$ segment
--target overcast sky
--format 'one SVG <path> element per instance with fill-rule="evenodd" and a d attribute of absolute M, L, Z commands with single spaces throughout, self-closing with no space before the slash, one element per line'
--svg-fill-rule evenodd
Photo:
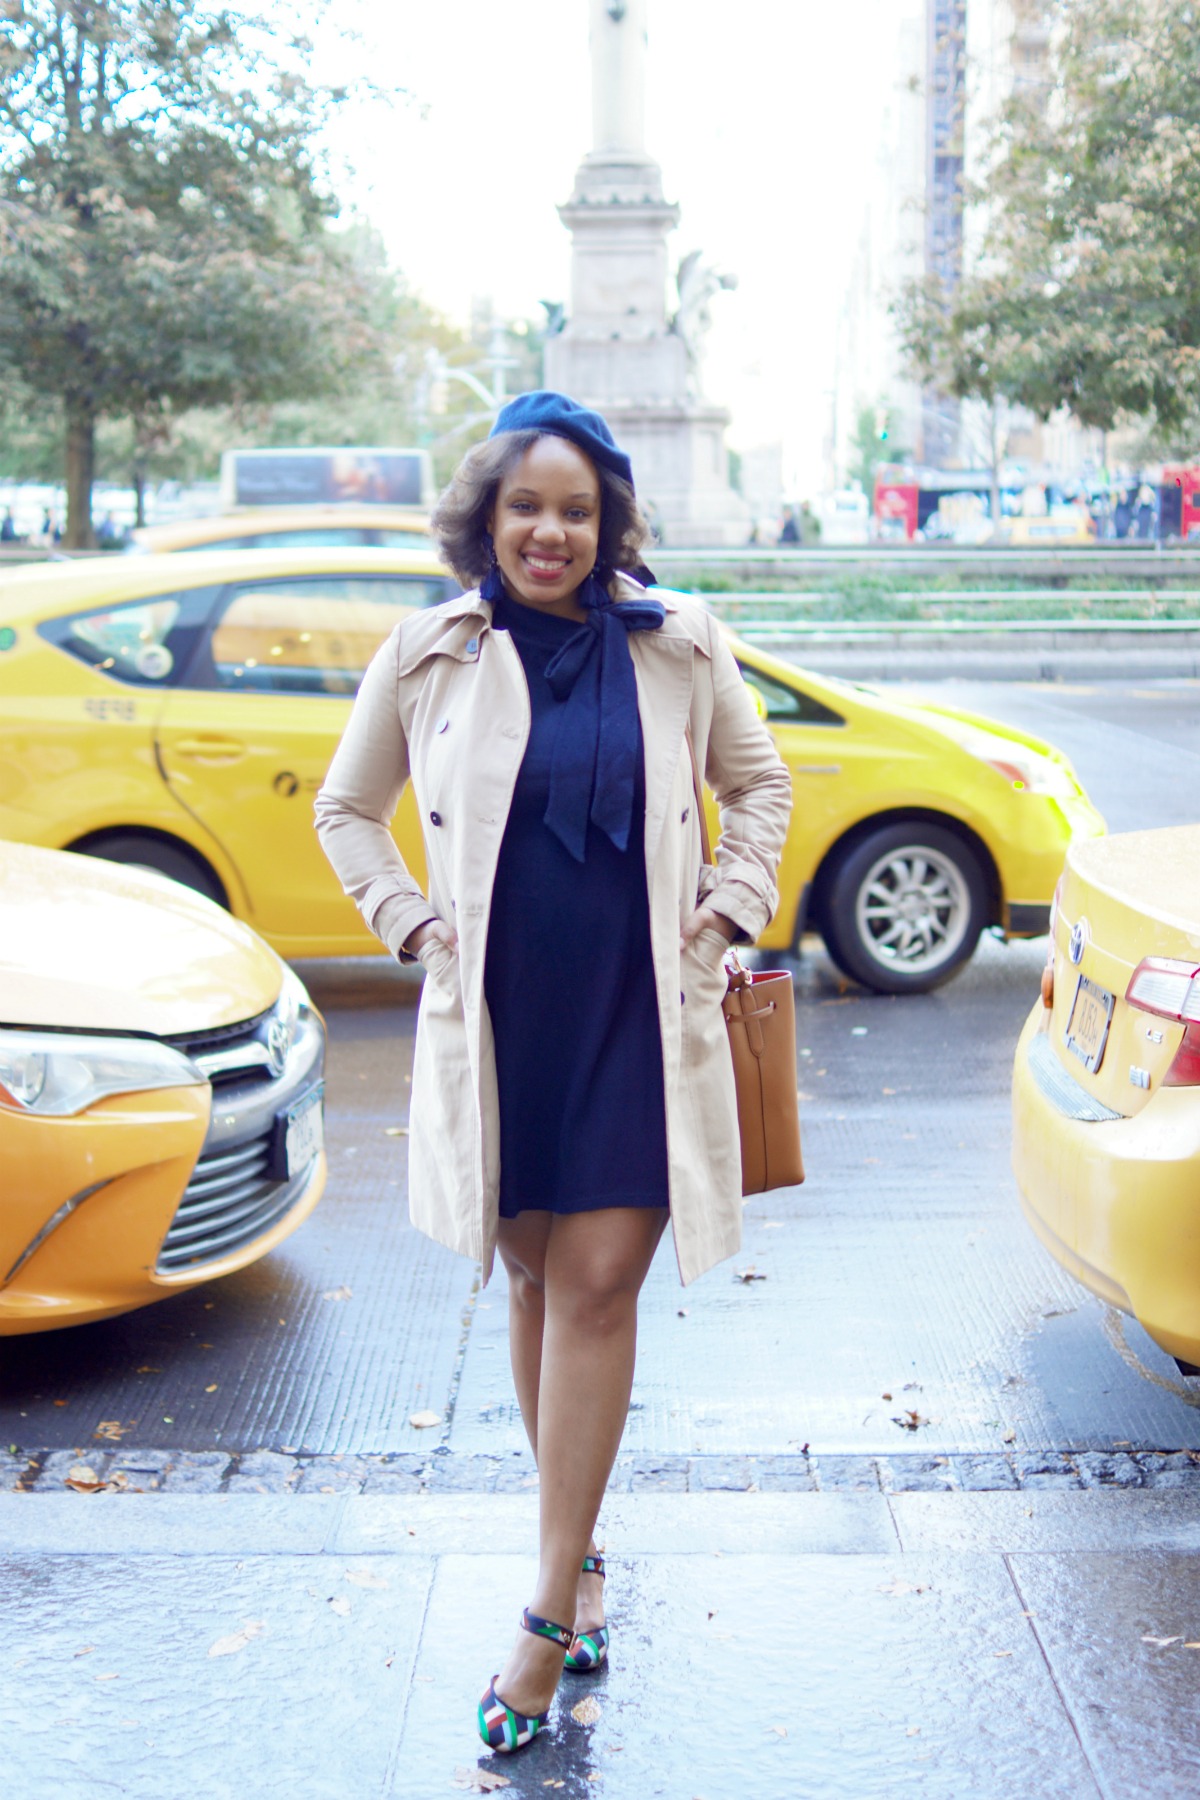
<path fill-rule="evenodd" d="M 681 206 L 681 223 L 671 242 L 672 267 L 692 248 L 739 278 L 737 291 L 716 296 L 705 377 L 707 394 L 733 411 L 730 441 L 741 448 L 782 440 L 789 487 L 808 494 L 820 486 L 821 447 L 827 424 L 834 330 L 878 154 L 879 120 L 888 98 L 894 27 L 922 0 L 863 0 L 833 8 L 824 0 L 649 0 L 648 151 L 662 166 L 666 196 Z M 554 208 L 570 194 L 575 168 L 592 143 L 586 0 L 360 0 L 348 13 L 365 39 L 356 59 L 407 88 L 411 99 L 393 109 L 359 107 L 342 123 L 340 145 L 357 166 L 352 198 L 379 227 L 410 284 L 448 316 L 465 324 L 477 294 L 515 317 L 540 317 L 539 300 L 568 297 L 570 242 Z"/>

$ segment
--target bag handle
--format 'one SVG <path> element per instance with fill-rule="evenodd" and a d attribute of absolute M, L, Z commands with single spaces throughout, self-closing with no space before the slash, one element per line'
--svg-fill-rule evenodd
<path fill-rule="evenodd" d="M 701 780 L 690 727 L 686 727 L 685 734 L 692 770 L 694 794 L 700 833 L 703 865 L 712 865 L 712 849 L 703 802 Z M 730 992 L 735 991 L 751 983 L 752 975 L 740 961 L 735 944 L 730 943 L 728 953 L 731 962 L 726 963 Z"/>

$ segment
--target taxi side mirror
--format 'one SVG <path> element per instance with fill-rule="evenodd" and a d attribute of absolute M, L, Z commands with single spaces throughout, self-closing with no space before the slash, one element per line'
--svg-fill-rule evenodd
<path fill-rule="evenodd" d="M 767 720 L 768 712 L 767 702 L 761 690 L 751 681 L 745 679 L 745 686 L 752 700 L 758 717 L 763 720 Z"/>

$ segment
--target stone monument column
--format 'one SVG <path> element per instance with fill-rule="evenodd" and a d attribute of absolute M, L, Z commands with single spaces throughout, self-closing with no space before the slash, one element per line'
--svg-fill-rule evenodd
<path fill-rule="evenodd" d="M 730 487 L 724 436 L 729 414 L 701 398 L 696 368 L 697 334 L 687 329 L 687 307 L 668 312 L 668 236 L 678 222 L 679 208 L 663 196 L 661 169 L 646 151 L 645 85 L 648 0 L 589 0 L 593 146 L 577 170 L 573 194 L 558 211 L 572 239 L 571 295 L 565 328 L 545 345 L 546 383 L 600 410 L 632 457 L 639 496 L 651 506 L 670 546 L 745 542 L 748 510 Z"/>

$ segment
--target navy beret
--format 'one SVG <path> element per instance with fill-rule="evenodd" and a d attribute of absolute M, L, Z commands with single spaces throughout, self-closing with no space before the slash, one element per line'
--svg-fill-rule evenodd
<path fill-rule="evenodd" d="M 574 443 L 597 465 L 607 469 L 634 487 L 630 457 L 618 447 L 607 424 L 600 414 L 560 393 L 548 390 L 536 390 L 518 395 L 502 408 L 489 435 L 493 437 L 501 433 L 532 430 L 563 437 Z"/>

